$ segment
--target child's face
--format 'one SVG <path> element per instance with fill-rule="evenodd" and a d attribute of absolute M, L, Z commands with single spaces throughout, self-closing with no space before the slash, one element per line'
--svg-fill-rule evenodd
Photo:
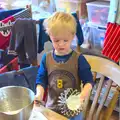
<path fill-rule="evenodd" d="M 70 49 L 71 43 L 74 37 L 74 35 L 68 32 L 61 32 L 60 34 L 55 36 L 56 35 L 51 34 L 49 35 L 51 40 L 52 40 L 53 46 L 55 50 L 57 53 L 57 54 L 61 55 L 65 55 L 69 53 L 71 49 L 71 47 Z"/>

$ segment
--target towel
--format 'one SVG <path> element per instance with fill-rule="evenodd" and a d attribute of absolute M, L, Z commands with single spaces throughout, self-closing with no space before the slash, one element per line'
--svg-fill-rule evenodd
<path fill-rule="evenodd" d="M 11 32 L 12 30 L 12 32 L 10 40 L 9 49 L 8 53 L 11 54 L 16 55 L 17 53 L 18 57 L 19 63 L 30 64 L 35 60 L 36 60 L 37 56 L 37 38 L 36 34 L 37 36 L 36 29 L 36 22 L 30 18 L 22 18 L 17 19 L 13 25 Z"/>
<path fill-rule="evenodd" d="M 103 48 L 102 53 L 104 55 L 116 62 L 118 62 L 120 58 L 120 25 L 113 23 L 108 23 L 106 32 L 105 37 Z"/>

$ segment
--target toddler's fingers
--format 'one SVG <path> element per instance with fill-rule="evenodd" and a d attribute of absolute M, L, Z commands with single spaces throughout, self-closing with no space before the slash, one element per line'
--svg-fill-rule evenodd
<path fill-rule="evenodd" d="M 39 100 L 35 99 L 34 102 L 34 104 L 40 104 L 41 102 Z"/>

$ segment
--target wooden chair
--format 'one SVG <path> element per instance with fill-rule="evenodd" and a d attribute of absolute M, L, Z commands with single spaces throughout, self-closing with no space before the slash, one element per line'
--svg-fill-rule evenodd
<path fill-rule="evenodd" d="M 88 113 L 88 105 L 90 98 L 90 96 L 89 95 L 87 100 L 86 98 L 84 110 L 85 115 L 85 119 L 86 120 L 110 120 L 111 115 L 115 107 L 117 101 L 120 94 L 120 66 L 119 66 L 115 63 L 107 59 L 101 57 L 90 55 L 84 55 L 87 60 L 89 63 L 91 67 L 91 69 L 94 74 L 93 77 L 95 81 L 96 79 L 96 74 L 99 73 L 101 74 L 101 79 L 100 77 L 99 83 L 97 88 L 96 93 L 93 99 L 91 106 Z M 107 100 L 108 95 L 113 82 L 115 82 L 117 84 L 116 91 L 113 96 L 104 112 L 105 115 L 101 117 L 100 115 L 104 105 Z M 105 79 L 105 77 L 108 77 L 109 79 L 108 84 L 106 88 L 106 90 L 100 102 L 100 104 L 98 104 L 98 102 L 100 95 Z M 86 119 L 86 118 L 90 118 L 88 119 Z"/>

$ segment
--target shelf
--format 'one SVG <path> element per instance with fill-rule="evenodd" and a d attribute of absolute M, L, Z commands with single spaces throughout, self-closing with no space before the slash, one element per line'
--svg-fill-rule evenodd
<path fill-rule="evenodd" d="M 107 26 L 104 26 L 90 22 L 89 22 L 86 24 L 90 27 L 101 28 L 102 28 L 106 30 Z"/>

